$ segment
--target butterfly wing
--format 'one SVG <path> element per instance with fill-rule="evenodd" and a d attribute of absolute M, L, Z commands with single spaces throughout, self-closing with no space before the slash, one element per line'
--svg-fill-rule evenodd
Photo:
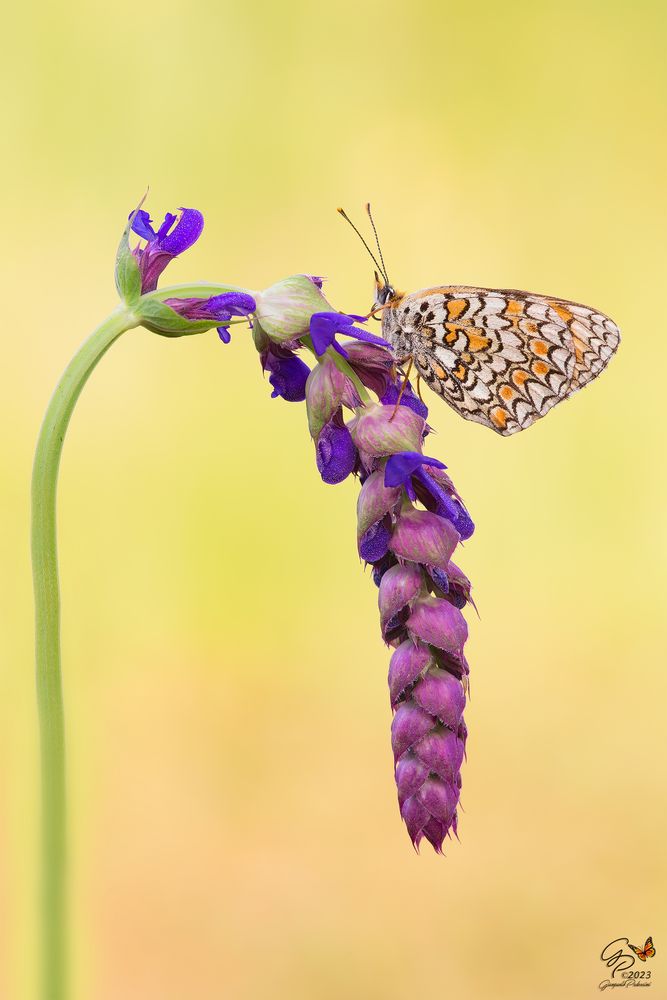
<path fill-rule="evenodd" d="M 648 937 L 643 950 L 645 954 L 649 957 L 654 957 L 656 953 L 655 948 L 652 941 L 652 937 Z"/>
<path fill-rule="evenodd" d="M 392 306 L 393 320 L 399 325 L 401 343 L 409 343 L 417 369 L 428 385 L 465 418 L 481 423 L 506 436 L 527 428 L 560 401 L 587 384 L 606 366 L 618 346 L 621 334 L 611 319 L 594 309 L 565 300 L 514 290 L 495 290 L 464 286 L 445 286 L 405 295 Z"/>

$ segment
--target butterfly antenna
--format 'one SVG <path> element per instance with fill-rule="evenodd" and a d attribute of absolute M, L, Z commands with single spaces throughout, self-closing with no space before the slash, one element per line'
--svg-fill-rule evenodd
<path fill-rule="evenodd" d="M 366 203 L 366 211 L 369 217 L 372 226 L 381 263 L 382 263 L 382 269 L 383 276 L 387 285 L 390 284 L 387 272 L 375 223 L 372 215 L 370 203 Z"/>
<path fill-rule="evenodd" d="M 382 268 L 362 234 L 343 209 L 339 207 L 337 211 L 350 225 L 358 236 L 365 247 L 371 258 L 378 269 L 383 272 L 386 281 L 386 275 L 383 268 Z"/>

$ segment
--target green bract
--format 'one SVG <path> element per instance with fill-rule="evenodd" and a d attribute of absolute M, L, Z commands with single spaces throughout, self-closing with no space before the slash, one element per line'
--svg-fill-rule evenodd
<path fill-rule="evenodd" d="M 177 337 L 191 335 L 206 332 L 219 324 L 214 320 L 189 320 L 182 316 L 169 306 L 150 295 L 140 297 L 134 306 L 134 312 L 141 324 L 153 332 L 170 337 Z"/>
<path fill-rule="evenodd" d="M 134 217 L 138 209 L 130 215 L 125 228 L 116 254 L 115 281 L 120 298 L 129 305 L 133 305 L 139 298 L 141 294 L 141 274 L 137 260 L 129 245 L 129 235 Z"/>

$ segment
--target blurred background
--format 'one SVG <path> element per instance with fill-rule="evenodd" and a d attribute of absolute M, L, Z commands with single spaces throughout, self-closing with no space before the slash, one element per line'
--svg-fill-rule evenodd
<path fill-rule="evenodd" d="M 55 380 L 82 339 L 115 305 L 112 260 L 128 212 L 150 184 L 148 206 L 155 218 L 183 204 L 203 210 L 207 224 L 201 243 L 171 266 L 164 282 L 214 280 L 261 288 L 294 271 L 327 275 L 329 301 L 354 313 L 371 306 L 372 268 L 356 238 L 334 213 L 339 203 L 364 225 L 363 204 L 373 202 L 391 278 L 406 290 L 446 282 L 525 288 L 591 303 L 615 317 L 624 335 L 620 352 L 603 377 L 526 433 L 505 441 L 432 399 L 433 453 L 445 461 L 478 526 L 459 560 L 471 578 L 482 620 L 470 619 L 471 704 L 460 835 L 443 858 L 414 853 L 397 811 L 389 745 L 388 654 L 379 637 L 375 588 L 355 555 L 355 483 L 326 488 L 317 474 L 303 407 L 272 400 L 249 337 L 240 327 L 228 348 L 209 335 L 170 341 L 140 330 L 125 335 L 94 373 L 74 415 L 63 459 L 59 512 L 72 849 L 74 972 L 76 1000 L 288 1000 L 406 1000 L 425 995 L 474 1000 L 590 997 L 608 974 L 598 955 L 612 937 L 655 938 L 654 996 L 667 996 L 664 760 L 666 527 L 665 416 L 665 5 L 657 2 L 369 3 L 347 0 L 319 9 L 305 2 L 34 3 L 7 9 L 3 61 L 3 303 L 0 758 L 0 997 L 28 999 L 35 986 L 36 716 L 34 704 L 27 508 L 32 449 Z"/>

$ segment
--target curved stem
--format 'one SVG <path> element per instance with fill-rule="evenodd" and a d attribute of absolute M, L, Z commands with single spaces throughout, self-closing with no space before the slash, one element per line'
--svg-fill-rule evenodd
<path fill-rule="evenodd" d="M 137 319 L 124 307 L 119 307 L 84 343 L 66 369 L 48 406 L 38 439 L 33 469 L 32 490 L 32 560 L 35 607 L 36 680 L 40 734 L 42 811 L 41 818 L 41 961 L 41 1000 L 65 1000 L 67 995 L 66 886 L 66 820 L 64 722 L 60 657 L 60 609 L 57 558 L 56 520 L 56 491 L 61 452 L 66 431 L 74 406 L 87 379 L 103 355 L 121 334 L 138 325 Z"/>

